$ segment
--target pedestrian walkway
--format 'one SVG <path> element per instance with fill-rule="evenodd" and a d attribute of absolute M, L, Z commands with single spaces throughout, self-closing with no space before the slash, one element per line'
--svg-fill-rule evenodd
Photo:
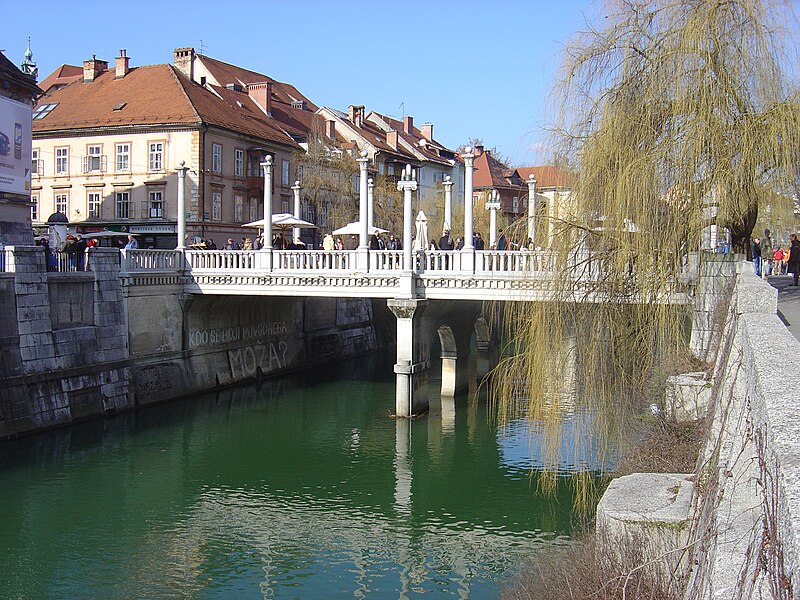
<path fill-rule="evenodd" d="M 778 316 L 783 322 L 796 339 L 800 340 L 800 287 L 791 286 L 792 278 L 789 274 L 784 276 L 770 276 L 768 279 L 769 283 L 778 290 Z"/>

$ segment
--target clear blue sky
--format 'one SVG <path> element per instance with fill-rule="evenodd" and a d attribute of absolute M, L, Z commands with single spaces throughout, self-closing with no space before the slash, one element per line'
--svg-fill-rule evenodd
<path fill-rule="evenodd" d="M 473 138 L 479 138 L 518 165 L 539 164 L 547 159 L 546 153 L 536 152 L 544 141 L 545 110 L 563 45 L 599 7 L 597 1 L 589 0 L 428 0 L 388 1 L 320 0 L 230 2 L 202 0 L 183 2 L 145 0 L 131 3 L 39 0 L 34 10 L 27 1 L 7 1 L 0 11 L 4 26 L 0 50 L 17 65 L 22 61 L 29 37 L 41 80 L 63 63 L 79 65 L 93 54 L 112 63 L 120 48 L 125 48 L 133 66 L 171 62 L 174 47 L 192 46 L 210 56 L 292 83 L 316 104 L 344 110 L 352 103 L 393 116 L 412 115 L 416 123 L 433 122 L 435 138 L 453 149 Z"/>

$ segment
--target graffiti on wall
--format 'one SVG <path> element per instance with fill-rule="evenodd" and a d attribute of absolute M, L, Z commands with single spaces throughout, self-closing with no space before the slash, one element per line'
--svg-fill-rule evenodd
<path fill-rule="evenodd" d="M 258 323 L 247 325 L 237 325 L 233 326 L 189 331 L 188 338 L 188 344 L 190 349 L 206 346 L 225 344 L 262 338 L 266 336 L 274 336 L 288 333 L 288 329 L 285 321 L 275 321 L 273 322 Z"/>
<path fill-rule="evenodd" d="M 234 380 L 255 377 L 259 368 L 264 373 L 286 368 L 288 364 L 287 355 L 288 345 L 284 340 L 234 349 L 228 351 L 231 374 Z"/>

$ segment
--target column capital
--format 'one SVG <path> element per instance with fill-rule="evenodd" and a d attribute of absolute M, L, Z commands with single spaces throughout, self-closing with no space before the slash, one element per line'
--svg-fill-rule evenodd
<path fill-rule="evenodd" d="M 387 299 L 387 306 L 397 318 L 403 318 L 408 319 L 413 318 L 415 312 L 417 308 L 421 308 L 428 301 L 424 299 L 398 299 Z"/>
<path fill-rule="evenodd" d="M 464 152 L 461 156 L 465 162 L 465 167 L 473 168 L 473 163 L 475 156 L 472 152 L 472 147 L 466 147 Z"/>
<path fill-rule="evenodd" d="M 189 170 L 189 168 L 185 166 L 185 161 L 180 161 L 178 166 L 175 170 L 180 174 L 185 174 L 185 172 Z"/>
<path fill-rule="evenodd" d="M 446 190 L 450 190 L 454 184 L 452 181 L 450 176 L 449 175 L 444 177 L 443 186 L 444 186 Z"/>
<path fill-rule="evenodd" d="M 267 155 L 264 160 L 260 163 L 261 166 L 267 168 L 271 168 L 273 165 L 273 159 L 271 155 Z"/>
<path fill-rule="evenodd" d="M 301 188 L 299 180 L 296 180 L 291 188 L 296 193 L 300 191 L 302 189 Z"/>
<path fill-rule="evenodd" d="M 362 150 L 359 154 L 359 158 L 355 159 L 359 164 L 359 168 L 362 170 L 366 170 L 369 159 L 367 155 L 368 154 L 366 150 Z"/>

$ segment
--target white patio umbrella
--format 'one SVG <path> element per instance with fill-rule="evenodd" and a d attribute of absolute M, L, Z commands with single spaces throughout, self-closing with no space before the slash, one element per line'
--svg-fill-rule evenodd
<path fill-rule="evenodd" d="M 105 238 L 121 237 L 125 237 L 130 234 L 126 232 L 121 232 L 108 230 L 96 231 L 98 232 L 85 233 L 81 234 L 83 238 L 96 238 L 100 239 Z M 136 233 L 131 235 L 137 235 Z"/>
<path fill-rule="evenodd" d="M 427 219 L 423 211 L 419 211 L 415 221 L 416 225 L 416 236 L 412 248 L 414 250 L 427 250 L 429 246 Z"/>
<path fill-rule="evenodd" d="M 332 232 L 333 235 L 359 235 L 361 232 L 361 226 L 360 222 L 352 222 Z M 381 233 L 386 233 L 389 231 L 378 227 L 373 226 L 367 228 L 368 235 L 377 235 Z"/>
<path fill-rule="evenodd" d="M 288 230 L 296 227 L 303 228 L 316 228 L 317 226 L 312 223 L 300 219 L 289 213 L 280 213 L 272 215 L 272 229 Z M 255 228 L 264 229 L 264 218 L 256 221 L 242 225 L 243 228 Z"/>

